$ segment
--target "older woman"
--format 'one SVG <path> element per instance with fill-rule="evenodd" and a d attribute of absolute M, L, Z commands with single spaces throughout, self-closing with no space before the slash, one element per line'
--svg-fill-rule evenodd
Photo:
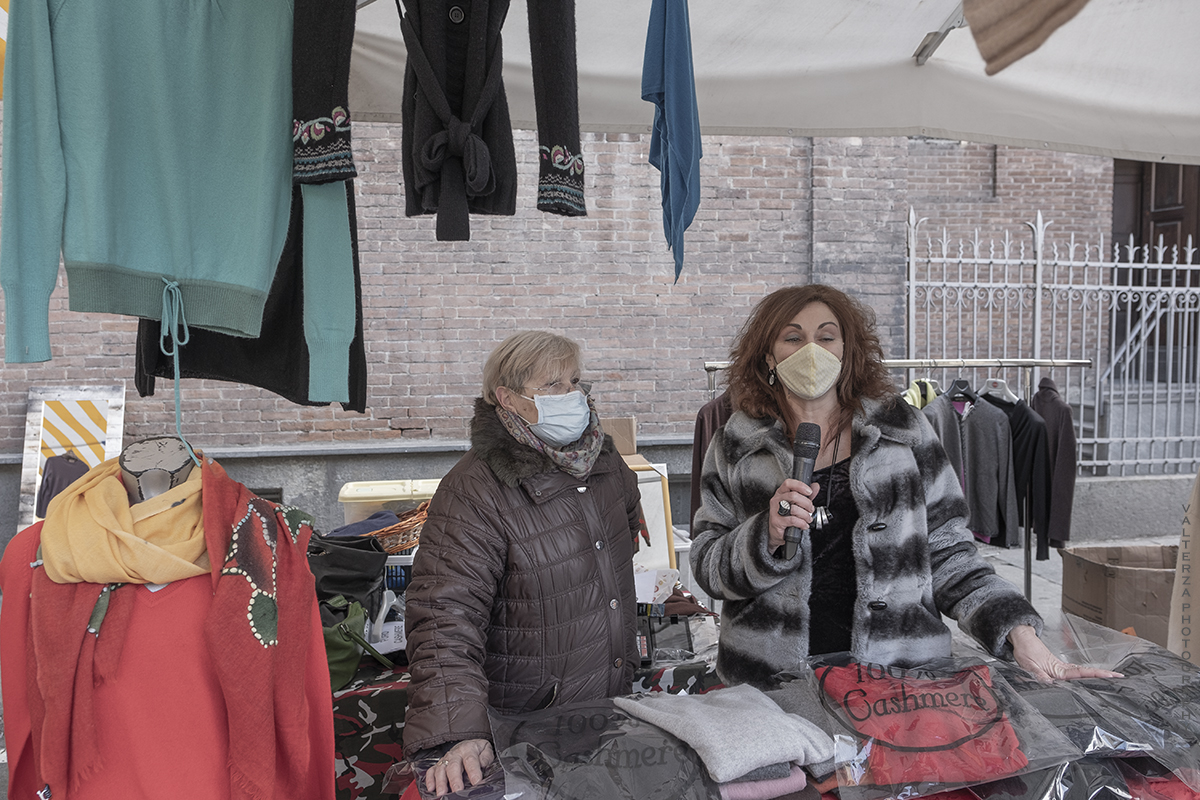
<path fill-rule="evenodd" d="M 1037 636 L 1043 621 L 1014 585 L 999 577 L 978 552 L 966 526 L 967 508 L 957 479 L 929 422 L 895 393 L 884 366 L 872 312 L 844 293 L 826 285 L 781 288 L 760 301 L 734 342 L 728 379 L 735 412 L 708 447 L 702 479 L 702 504 L 694 519 L 691 564 L 695 578 L 710 596 L 723 600 L 717 671 L 726 682 L 769 686 L 773 674 L 793 667 L 809 655 L 849 651 L 862 660 L 905 666 L 951 655 L 951 633 L 941 617 L 947 614 L 994 656 L 1011 658 L 1040 677 L 1080 677 L 1113 674 L 1067 664 L 1053 656 Z M 793 433 L 800 423 L 816 423 L 822 432 L 811 485 L 792 479 Z M 784 546 L 787 527 L 801 529 L 801 541 L 790 559 Z"/>
<path fill-rule="evenodd" d="M 580 351 L 573 341 L 551 333 L 531 331 L 512 335 L 491 353 L 484 368 L 483 397 L 476 400 L 469 451 L 442 480 L 431 502 L 407 594 L 407 650 L 412 678 L 403 745 L 409 757 L 433 747 L 450 749 L 425 777 L 429 791 L 462 790 L 465 776 L 474 785 L 493 759 L 487 708 L 512 713 L 629 693 L 636 656 L 635 596 L 632 565 L 633 541 L 639 526 L 637 481 L 601 428 L 592 402 L 580 381 Z"/>

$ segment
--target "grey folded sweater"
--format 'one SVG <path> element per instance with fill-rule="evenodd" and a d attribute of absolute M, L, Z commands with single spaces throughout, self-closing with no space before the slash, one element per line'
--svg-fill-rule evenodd
<path fill-rule="evenodd" d="M 801 765 L 828 760 L 833 757 L 833 742 L 829 735 L 809 721 L 785 712 L 761 691 L 747 683 L 698 695 L 674 695 L 663 693 L 638 698 L 614 698 L 614 703 L 626 713 L 664 729 L 689 744 L 700 757 L 712 778 L 721 783 L 738 779 L 753 770 L 782 762 L 794 762 Z"/>

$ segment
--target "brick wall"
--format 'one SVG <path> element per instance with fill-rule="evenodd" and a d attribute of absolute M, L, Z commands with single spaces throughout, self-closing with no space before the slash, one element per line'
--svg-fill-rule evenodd
<path fill-rule="evenodd" d="M 831 284 L 855 294 L 875 309 L 881 342 L 886 356 L 903 357 L 904 346 L 905 221 L 907 217 L 907 140 L 903 138 L 821 138 L 814 140 L 813 173 L 813 280 Z"/>
<path fill-rule="evenodd" d="M 586 372 L 604 414 L 637 414 L 642 435 L 688 434 L 697 408 L 708 398 L 702 362 L 726 358 L 729 340 L 755 302 L 772 289 L 797 281 L 824 280 L 857 293 L 877 309 L 888 354 L 902 356 L 905 218 L 912 202 L 930 230 L 1015 229 L 1039 208 L 1056 223 L 1052 231 L 1105 229 L 1111 221 L 1111 161 L 1101 158 L 898 138 L 704 137 L 701 208 L 687 234 L 684 272 L 676 284 L 662 229 L 658 172 L 647 164 L 648 136 L 584 135 L 589 216 L 566 219 L 534 211 L 536 139 L 531 132 L 516 132 L 520 182 L 516 217 L 471 217 L 471 242 L 436 243 L 433 217 L 405 218 L 400 184 L 399 126 L 356 123 L 357 192 L 369 382 L 367 414 L 298 406 L 253 387 L 192 379 L 183 381 L 184 432 L 199 446 L 272 445 L 420 438 L 463 439 L 484 360 L 494 345 L 515 329 L 546 328 L 574 337 L 583 345 Z M 67 311 L 63 274 L 50 311 L 54 360 L 45 364 L 0 366 L 0 455 L 20 453 L 28 386 L 128 382 L 125 437 L 130 440 L 174 431 L 172 382 L 159 380 L 155 397 L 141 399 L 132 385 L 135 321 Z"/>
<path fill-rule="evenodd" d="M 1113 161 L 1104 158 L 935 139 L 910 139 L 909 144 L 909 200 L 920 217 L 929 217 L 919 228 L 918 251 L 940 253 L 944 236 L 952 258 L 962 247 L 969 258 L 978 235 L 980 255 L 1002 257 L 1007 233 L 1013 259 L 1023 251 L 1026 259 L 1032 259 L 1033 232 L 1029 226 L 1041 210 L 1046 228 L 1045 262 L 1053 261 L 1056 252 L 1065 260 L 1074 236 L 1076 259 L 1083 260 L 1085 245 L 1092 264 L 1100 260 L 1098 248 L 1103 243 L 1106 258 L 1111 258 Z M 941 335 L 938 322 L 929 330 L 919 310 L 917 331 L 928 332 L 931 342 L 919 344 L 916 356 L 993 357 L 1006 353 L 1016 358 L 1033 356 L 1031 307 L 1024 310 L 1024 321 L 1000 298 L 965 297 L 960 310 L 947 313 L 951 325 L 977 329 L 952 342 Z M 1043 313 L 1041 357 L 1080 358 L 1082 344 L 1090 358 L 1107 335 L 1107 315 L 1062 308 L 1047 307 Z M 1076 283 L 1084 278 L 1082 268 L 1052 270 L 1046 266 L 1045 282 Z M 1000 280 L 1002 269 L 1010 281 L 1034 284 L 1034 268 L 1028 265 L 1018 277 L 1014 267 L 997 266 L 991 279 Z M 950 279 L 972 283 L 973 267 L 967 266 L 959 275 L 951 268 Z M 1099 273 L 1092 267 L 1085 280 L 1095 284 Z M 1011 381 L 1016 371 L 1009 369 L 1007 377 Z"/>
<path fill-rule="evenodd" d="M 952 241 L 972 240 L 977 229 L 983 241 L 1002 239 L 1005 230 L 1030 250 L 1030 233 L 1024 222 L 1033 222 L 1039 209 L 1048 225 L 1048 239 L 1066 243 L 1074 233 L 1077 240 L 1097 244 L 1101 235 L 1106 243 L 1111 241 L 1113 164 L 1112 158 L 935 139 L 912 138 L 909 143 L 907 202 L 915 208 L 918 216 L 929 218 L 921 227 L 921 242 L 947 234 Z"/>

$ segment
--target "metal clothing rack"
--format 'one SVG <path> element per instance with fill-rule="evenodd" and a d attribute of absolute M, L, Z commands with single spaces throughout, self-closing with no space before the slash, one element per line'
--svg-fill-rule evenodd
<path fill-rule="evenodd" d="M 884 359 L 883 364 L 889 368 L 908 369 L 910 372 L 915 369 L 980 368 L 1026 368 L 1026 385 L 1030 390 L 1033 386 L 1031 372 L 1034 368 L 1077 367 L 1090 367 L 1094 364 L 1091 359 L 1043 359 L 1021 358 L 998 358 L 960 359 Z M 709 361 L 704 363 L 704 368 L 707 374 L 707 384 L 710 400 L 716 397 L 716 388 L 717 374 L 731 365 L 730 361 Z M 913 379 L 910 373 L 909 380 Z"/>
<path fill-rule="evenodd" d="M 959 359 L 884 359 L 883 364 L 890 368 L 905 369 L 909 371 L 908 380 L 912 381 L 912 371 L 918 369 L 934 369 L 1017 368 L 1023 370 L 1024 383 L 1031 397 L 1035 378 L 1034 371 L 1042 368 L 1093 367 L 1092 359 L 1057 359 L 1005 358 Z M 1031 497 L 1027 494 L 1024 512 L 1024 592 L 1026 599 L 1032 601 L 1033 539 Z M 727 361 L 704 362 L 710 399 L 715 398 L 717 373 L 727 368 L 731 362 Z"/>

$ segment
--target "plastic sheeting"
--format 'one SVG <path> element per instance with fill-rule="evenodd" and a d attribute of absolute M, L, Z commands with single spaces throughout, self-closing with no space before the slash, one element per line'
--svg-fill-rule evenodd
<path fill-rule="evenodd" d="M 507 800 L 589 800 L 594 797 L 609 800 L 719 800 L 720 794 L 693 750 L 666 731 L 633 718 L 616 708 L 610 700 L 587 704 L 578 704 L 526 714 L 506 716 L 490 712 L 494 746 L 505 773 Z"/>
<path fill-rule="evenodd" d="M 1081 750 L 1027 702 L 992 667 L 972 659 L 953 659 L 909 669 L 858 662 L 845 655 L 814 660 L 813 669 L 821 702 L 834 724 L 834 770 L 842 800 L 875 800 L 881 798 L 922 796 L 1034 772 L 1081 758 Z"/>

